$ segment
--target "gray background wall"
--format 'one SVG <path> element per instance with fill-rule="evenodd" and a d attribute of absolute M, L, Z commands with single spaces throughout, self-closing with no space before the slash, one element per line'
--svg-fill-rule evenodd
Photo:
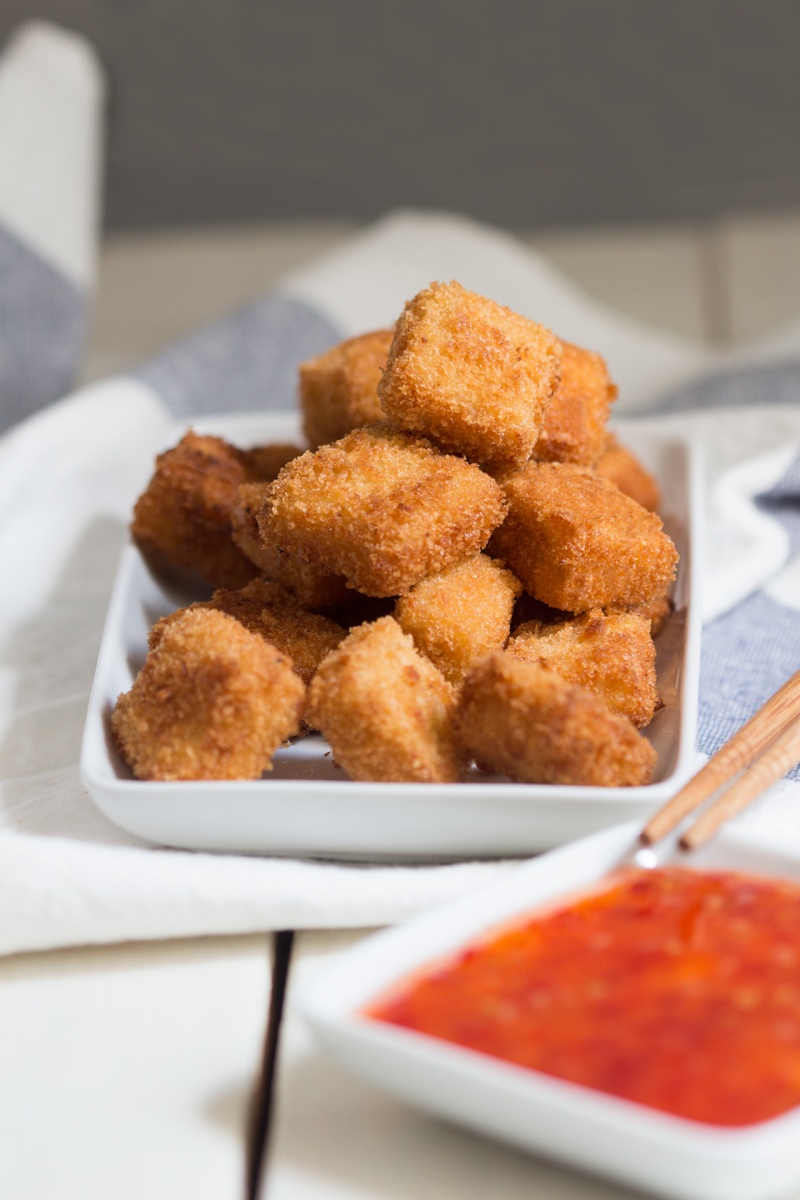
<path fill-rule="evenodd" d="M 89 35 L 100 52 L 112 82 L 107 212 L 111 227 L 142 227 L 310 216 L 369 218 L 395 205 L 442 206 L 518 228 L 633 219 L 699 218 L 725 212 L 800 204 L 800 3 L 783 0 L 405 0 L 294 0 L 1 0 L 0 38 L 26 17 L 45 16 Z"/>

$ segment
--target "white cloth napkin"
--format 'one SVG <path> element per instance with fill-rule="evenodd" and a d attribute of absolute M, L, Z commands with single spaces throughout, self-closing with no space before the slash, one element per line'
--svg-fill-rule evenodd
<path fill-rule="evenodd" d="M 113 827 L 94 807 L 79 783 L 77 763 L 81 733 L 107 599 L 132 502 L 150 473 L 153 457 L 173 420 L 160 397 L 178 398 L 180 408 L 210 335 L 218 368 L 227 344 L 221 327 L 191 344 L 141 371 L 139 380 L 119 379 L 85 390 L 28 420 L 0 441 L 0 561 L 4 564 L 0 611 L 0 952 L 82 943 L 291 927 L 367 926 L 395 921 L 507 869 L 507 864 L 481 863 L 410 867 L 346 865 L 186 853 L 145 846 Z M 493 232 L 442 217 L 404 216 L 369 232 L 335 257 L 289 281 L 281 296 L 269 300 L 269 320 L 283 303 L 317 310 L 316 338 L 326 322 L 334 336 L 391 319 L 405 295 L 433 277 L 458 277 L 555 324 L 562 334 L 582 339 L 601 351 L 614 347 L 614 370 L 643 404 L 652 404 L 640 345 L 652 347 L 661 386 L 676 384 L 710 362 L 695 348 L 649 334 L 585 301 L 536 256 Z M 658 427 L 696 433 L 709 443 L 712 535 L 708 585 L 713 621 L 707 636 L 759 596 L 797 622 L 797 564 L 790 562 L 791 535 L 779 505 L 800 441 L 800 406 L 788 405 L 648 416 Z M 800 837 L 800 784 L 784 782 L 746 818 L 759 836 Z M 778 496 L 771 509 L 752 497 L 771 490 Z M 725 731 L 708 719 L 709 745 Z M 752 690 L 739 697 L 740 707 L 754 704 Z M 711 672 L 709 695 L 724 687 Z M 336 275 L 341 279 L 340 308 L 336 307 Z M 737 712 L 722 697 L 727 720 Z"/>
<path fill-rule="evenodd" d="M 30 21 L 17 29 L 0 58 L 0 377 L 0 431 L 64 394 L 72 385 L 80 364 L 87 324 L 89 297 L 94 282 L 100 217 L 104 83 L 96 54 L 84 39 L 43 21 Z"/>

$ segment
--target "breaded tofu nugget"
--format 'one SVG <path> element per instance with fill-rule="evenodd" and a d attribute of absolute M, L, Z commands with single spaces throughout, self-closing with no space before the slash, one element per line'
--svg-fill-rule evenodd
<path fill-rule="evenodd" d="M 120 753 L 137 778 L 145 780 L 199 780 L 256 779 L 271 766 L 274 753 L 285 740 L 297 731 L 305 688 L 285 657 L 232 617 L 218 611 L 201 608 L 187 611 L 165 628 L 155 650 L 151 652 L 130 691 L 120 696 L 111 718 L 113 736 Z"/>
<path fill-rule="evenodd" d="M 232 514 L 232 535 L 235 543 L 259 569 L 264 577 L 280 584 L 295 595 L 303 606 L 310 609 L 329 608 L 346 601 L 348 591 L 344 577 L 329 573 L 279 549 L 260 529 L 257 516 L 264 506 L 269 484 L 253 483 L 240 486 Z"/>
<path fill-rule="evenodd" d="M 651 782 L 656 760 L 655 750 L 625 717 L 611 712 L 596 695 L 533 663 L 519 660 L 507 652 L 495 652 L 474 666 L 462 684 L 456 716 L 457 733 L 466 751 L 475 759 L 518 782 L 610 787 L 637 786 Z"/>
<path fill-rule="evenodd" d="M 271 487 L 258 520 L 263 534 L 283 550 L 331 573 L 344 575 L 350 585 L 368 596 L 383 597 L 402 594 L 422 579 L 481 550 L 506 511 L 503 491 L 491 477 L 465 460 L 440 453 L 428 441 L 380 425 L 354 431 L 338 442 L 306 454 L 288 464 Z"/>
<path fill-rule="evenodd" d="M 492 472 L 520 468 L 527 461 L 540 435 L 544 409 L 558 381 L 561 352 L 559 341 L 546 328 L 454 283 L 433 283 L 407 303 L 396 327 L 395 335 L 378 392 L 384 413 L 398 427 L 430 438 L 448 452 L 461 454 Z"/>
<path fill-rule="evenodd" d="M 303 419 L 303 431 L 312 449 L 343 437 L 354 429 L 380 421 L 382 416 L 377 390 L 385 365 L 394 334 L 392 330 L 380 330 L 352 338 L 299 365 L 299 398 Z"/>
<path fill-rule="evenodd" d="M 660 489 L 654 477 L 647 471 L 633 454 L 618 441 L 614 435 L 609 433 L 606 437 L 604 451 L 595 468 L 598 474 L 616 485 L 620 490 L 648 510 L 657 511 L 661 503 Z"/>
<path fill-rule="evenodd" d="M 284 465 L 304 452 L 304 448 L 292 443 L 271 443 L 256 446 L 242 453 L 249 468 L 256 478 L 264 482 L 269 482 L 275 479 Z"/>
<path fill-rule="evenodd" d="M 646 726 L 652 718 L 658 703 L 655 667 L 655 651 L 648 619 L 633 613 L 620 611 L 605 613 L 598 608 L 555 626 L 532 621 L 519 627 L 508 643 L 508 653 L 556 672 L 565 679 L 595 693 L 611 711 L 625 715 L 638 729 Z"/>
<path fill-rule="evenodd" d="M 416 648 L 428 658 L 450 682 L 457 685 L 473 663 L 494 649 L 503 649 L 508 638 L 515 600 L 521 594 L 522 586 L 504 564 L 483 554 L 478 554 L 423 580 L 397 601 L 394 616 L 404 631 L 412 637 Z"/>
<path fill-rule="evenodd" d="M 191 571 L 213 586 L 241 587 L 255 576 L 256 570 L 249 558 L 233 543 L 231 516 L 240 485 L 255 478 L 242 452 L 220 438 L 201 436 L 189 431 L 175 447 L 158 456 L 154 476 L 136 503 L 131 530 L 135 542 L 154 567 L 175 566 Z"/>
<path fill-rule="evenodd" d="M 507 519 L 492 539 L 490 552 L 503 558 L 533 596 L 551 606 L 574 614 L 595 608 L 627 607 L 664 592 L 673 578 L 678 557 L 674 544 L 664 531 L 661 520 L 589 470 L 569 464 L 533 462 L 507 482 L 505 489 L 511 507 Z"/>
<path fill-rule="evenodd" d="M 605 425 L 617 390 L 610 380 L 605 362 L 599 355 L 562 341 L 561 371 L 560 380 L 545 409 L 543 426 L 532 456 L 543 461 L 569 462 L 590 466 L 596 463 L 605 450 Z"/>
<path fill-rule="evenodd" d="M 322 731 L 330 744 L 336 761 L 354 780 L 435 783 L 457 782 L 463 766 L 454 742 L 451 722 L 456 692 L 429 661 L 416 652 L 412 640 L 390 616 L 358 628 L 322 663 L 308 691 L 307 720 Z"/>
<path fill-rule="evenodd" d="M 151 629 L 148 640 L 151 651 L 158 645 L 166 628 L 181 618 L 182 613 L 199 609 L 215 609 L 235 618 L 251 632 L 259 635 L 287 657 L 304 683 L 309 683 L 320 662 L 346 637 L 346 630 L 327 617 L 307 611 L 281 585 L 258 578 L 240 590 L 218 589 L 209 601 L 199 602 L 161 619 Z"/>

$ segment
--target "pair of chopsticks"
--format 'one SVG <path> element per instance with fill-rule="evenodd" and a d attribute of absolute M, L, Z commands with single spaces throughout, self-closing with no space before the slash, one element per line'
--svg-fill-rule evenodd
<path fill-rule="evenodd" d="M 678 845 L 685 850 L 693 850 L 708 841 L 718 828 L 779 779 L 800 760 L 800 669 L 771 698 L 645 826 L 639 837 L 643 845 L 651 845 L 670 833 L 681 821 L 716 794 L 721 792 L 690 828 L 681 835 Z"/>

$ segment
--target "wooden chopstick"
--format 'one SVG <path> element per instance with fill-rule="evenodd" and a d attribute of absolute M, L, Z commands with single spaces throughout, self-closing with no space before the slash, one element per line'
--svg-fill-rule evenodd
<path fill-rule="evenodd" d="M 779 779 L 800 760 L 800 718 L 784 730 L 760 758 L 729 788 L 720 795 L 714 802 L 679 839 L 679 845 L 686 850 L 694 849 L 705 843 L 725 821 L 737 813 Z"/>
<path fill-rule="evenodd" d="M 706 838 L 735 811 L 739 810 L 759 793 L 746 791 L 743 785 L 755 769 L 753 765 L 761 754 L 800 720 L 800 669 L 762 707 L 708 762 L 696 776 L 649 820 L 641 832 L 640 839 L 644 845 L 650 845 L 667 835 L 690 813 L 700 806 L 745 768 L 751 768 L 730 791 L 749 798 L 734 800 L 738 807 L 725 813 L 708 833 Z M 780 769 L 784 751 L 781 747 L 768 761 L 753 779 L 761 791 L 777 780 L 794 762 Z M 793 739 L 781 746 L 794 745 Z M 692 841 L 691 846 L 700 845 L 699 841 Z M 787 747 L 785 754 L 791 753 Z"/>

